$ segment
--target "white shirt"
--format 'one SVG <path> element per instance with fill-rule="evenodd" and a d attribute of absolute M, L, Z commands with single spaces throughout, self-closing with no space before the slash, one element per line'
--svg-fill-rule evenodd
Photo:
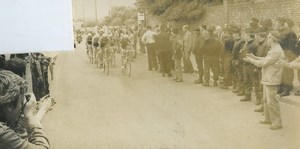
<path fill-rule="evenodd" d="M 142 40 L 144 44 L 153 43 L 155 43 L 154 37 L 156 34 L 156 33 L 150 30 L 149 30 L 147 31 L 146 31 L 142 37 Z"/>

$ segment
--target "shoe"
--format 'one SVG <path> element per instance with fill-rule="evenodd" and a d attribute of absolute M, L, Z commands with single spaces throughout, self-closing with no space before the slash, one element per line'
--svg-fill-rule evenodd
<path fill-rule="evenodd" d="M 175 81 L 177 81 L 177 78 L 172 79 Z"/>
<path fill-rule="evenodd" d="M 162 77 L 165 77 L 165 74 L 163 72 Z"/>
<path fill-rule="evenodd" d="M 273 125 L 269 128 L 272 130 L 277 130 L 282 128 L 282 126 L 280 125 L 275 126 L 277 125 Z"/>
<path fill-rule="evenodd" d="M 300 96 L 300 90 L 296 91 L 294 95 L 296 96 Z"/>
<path fill-rule="evenodd" d="M 214 81 L 213 85 L 215 86 L 219 86 L 218 85 L 217 81 Z"/>
<path fill-rule="evenodd" d="M 203 80 L 202 79 L 198 79 L 193 82 L 196 84 L 202 84 L 203 82 Z"/>
<path fill-rule="evenodd" d="M 147 69 L 150 71 L 152 71 L 152 69 Z"/>
<path fill-rule="evenodd" d="M 253 110 L 256 112 L 263 112 L 264 110 L 263 106 L 260 106 L 260 108 Z"/>
<path fill-rule="evenodd" d="M 172 73 L 171 75 L 169 72 L 168 77 L 172 77 Z"/>
<path fill-rule="evenodd" d="M 260 105 L 261 103 L 261 99 L 257 99 L 255 102 L 255 105 Z"/>
<path fill-rule="evenodd" d="M 224 89 L 228 89 L 228 86 L 226 86 L 223 84 L 219 86 L 221 87 L 219 88 Z"/>
<path fill-rule="evenodd" d="M 207 82 L 203 83 L 202 86 L 204 86 L 209 87 L 209 83 Z"/>
<path fill-rule="evenodd" d="M 284 87 L 281 85 L 280 84 L 277 88 L 277 94 L 281 94 L 284 90 Z"/>
<path fill-rule="evenodd" d="M 259 123 L 262 124 L 271 124 L 271 122 L 270 121 L 260 120 Z"/>
<path fill-rule="evenodd" d="M 290 95 L 290 91 L 284 90 L 286 91 L 284 91 L 279 95 L 280 97 L 289 96 Z"/>
<path fill-rule="evenodd" d="M 236 85 L 233 85 L 232 89 L 235 90 L 237 89 Z"/>
<path fill-rule="evenodd" d="M 247 97 L 243 97 L 245 98 L 239 100 L 242 102 L 247 101 L 251 101 L 251 98 Z"/>
<path fill-rule="evenodd" d="M 176 82 L 183 82 L 183 80 L 176 80 Z"/>
<path fill-rule="evenodd" d="M 245 94 L 245 92 L 243 91 L 241 91 L 237 93 L 237 96 L 244 96 Z"/>
<path fill-rule="evenodd" d="M 240 89 L 236 88 L 238 89 L 232 91 L 233 93 L 237 93 L 240 92 Z"/>

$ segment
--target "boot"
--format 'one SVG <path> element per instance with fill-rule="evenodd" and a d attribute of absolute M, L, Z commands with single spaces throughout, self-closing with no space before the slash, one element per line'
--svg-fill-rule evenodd
<path fill-rule="evenodd" d="M 238 95 L 236 96 L 244 96 L 245 94 L 244 90 L 242 90 L 236 94 Z"/>
<path fill-rule="evenodd" d="M 200 79 L 195 80 L 194 83 L 197 84 L 202 84 L 203 82 L 203 80 L 199 78 Z"/>
<path fill-rule="evenodd" d="M 251 101 L 251 95 L 246 95 L 245 97 L 240 100 L 240 101 L 244 102 L 245 101 Z"/>
<path fill-rule="evenodd" d="M 300 96 L 300 90 L 299 90 L 295 92 L 295 96 Z"/>
<path fill-rule="evenodd" d="M 290 91 L 286 90 L 285 90 L 278 96 L 282 97 L 291 95 L 290 94 Z"/>
<path fill-rule="evenodd" d="M 257 98 L 255 102 L 255 105 L 260 105 L 261 103 L 261 99 Z"/>
<path fill-rule="evenodd" d="M 224 89 L 228 89 L 228 86 L 225 86 L 223 83 L 222 85 L 221 83 L 220 88 Z"/>
<path fill-rule="evenodd" d="M 202 86 L 204 86 L 209 87 L 209 83 L 210 82 L 206 81 L 204 82 L 203 82 Z"/>
<path fill-rule="evenodd" d="M 278 84 L 277 90 L 277 94 L 281 94 L 284 90 L 284 88 L 282 84 L 280 84 L 279 86 Z"/>
<path fill-rule="evenodd" d="M 218 86 L 218 82 L 216 81 L 214 81 L 213 85 L 216 86 Z"/>
<path fill-rule="evenodd" d="M 233 84 L 233 85 L 232 89 L 235 90 L 237 89 L 236 84 Z"/>
<path fill-rule="evenodd" d="M 238 88 L 232 91 L 233 93 L 237 93 L 241 91 L 241 90 L 242 89 Z"/>
<path fill-rule="evenodd" d="M 264 106 L 260 106 L 259 108 L 254 110 L 256 112 L 263 112 L 264 110 Z"/>

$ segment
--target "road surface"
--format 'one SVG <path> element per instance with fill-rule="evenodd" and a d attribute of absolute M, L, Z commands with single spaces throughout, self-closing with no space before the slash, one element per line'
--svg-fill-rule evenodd
<path fill-rule="evenodd" d="M 184 74 L 184 83 L 177 83 L 167 77 L 162 77 L 157 71 L 147 71 L 147 60 L 145 56 L 138 55 L 137 60 L 133 63 L 132 77 L 128 78 L 121 75 L 119 63 L 117 60 L 117 67 L 112 69 L 110 75 L 106 76 L 102 70 L 97 69 L 95 65 L 89 63 L 82 44 L 73 52 L 65 52 L 60 54 L 55 65 L 55 77 L 51 84 L 51 91 L 57 103 L 53 110 L 48 113 L 43 122 L 47 134 L 54 149 L 222 149 L 292 149 L 300 148 L 299 141 L 300 136 L 285 128 L 275 131 L 270 130 L 268 125 L 257 124 L 262 117 L 261 113 L 254 113 L 256 106 L 251 102 L 241 103 L 238 96 L 234 95 L 230 90 L 223 90 L 217 87 L 204 87 L 192 83 L 196 76 L 192 74 Z"/>

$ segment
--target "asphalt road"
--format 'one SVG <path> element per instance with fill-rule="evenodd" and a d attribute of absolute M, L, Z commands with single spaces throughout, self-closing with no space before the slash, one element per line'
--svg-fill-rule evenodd
<path fill-rule="evenodd" d="M 293 149 L 300 148 L 299 141 L 300 135 L 284 128 L 273 132 L 267 125 L 262 125 L 257 122 L 262 118 L 261 113 L 254 113 L 255 106 L 253 102 L 241 103 L 238 96 L 234 95 L 230 90 L 223 90 L 217 87 L 204 87 L 192 83 L 197 75 L 189 74 L 184 74 L 184 83 L 177 83 L 167 77 L 163 77 L 157 72 L 147 70 L 147 61 L 146 57 L 139 55 L 137 59 L 133 64 L 132 77 L 128 78 L 121 75 L 119 63 L 117 60 L 117 67 L 112 69 L 110 75 L 106 76 L 102 70 L 97 69 L 95 65 L 89 63 L 82 44 L 73 52 L 65 52 L 60 54 L 55 65 L 55 77 L 51 84 L 51 91 L 57 103 L 53 110 L 48 113 L 43 122 L 47 134 L 54 149 L 240 149 Z"/>

